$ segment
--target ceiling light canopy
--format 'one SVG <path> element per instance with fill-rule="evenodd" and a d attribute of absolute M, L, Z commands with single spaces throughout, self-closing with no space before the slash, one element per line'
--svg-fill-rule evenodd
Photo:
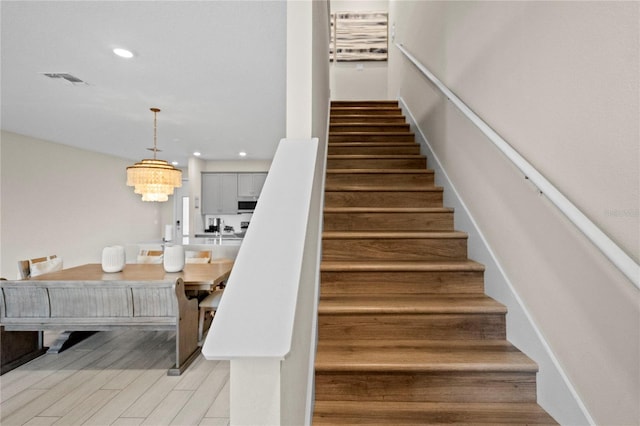
<path fill-rule="evenodd" d="M 157 114 L 161 110 L 157 108 L 150 108 L 154 115 L 154 146 L 151 150 L 154 152 L 153 159 L 145 159 L 131 166 L 127 167 L 127 186 L 134 186 L 134 193 L 142 195 L 142 201 L 150 201 L 163 202 L 168 201 L 168 196 L 173 194 L 175 187 L 181 187 L 182 181 L 182 172 L 171 165 L 166 161 L 156 159 L 157 147 Z"/>

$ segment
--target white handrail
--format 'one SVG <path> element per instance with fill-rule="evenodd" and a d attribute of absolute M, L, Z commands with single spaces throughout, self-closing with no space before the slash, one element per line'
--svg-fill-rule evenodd
<path fill-rule="evenodd" d="M 633 284 L 636 288 L 640 289 L 640 266 L 569 200 L 512 147 L 433 74 L 399 43 L 394 44 L 454 105 L 455 105 L 524 175 L 528 179 L 536 186 L 540 193 L 545 195 Z"/>

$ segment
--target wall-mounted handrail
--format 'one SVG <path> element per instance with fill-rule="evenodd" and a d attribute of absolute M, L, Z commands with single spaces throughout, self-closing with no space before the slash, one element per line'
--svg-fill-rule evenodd
<path fill-rule="evenodd" d="M 636 288 L 640 289 L 640 265 L 636 262 L 583 213 L 524 158 L 450 90 L 430 71 L 399 43 L 393 43 L 421 72 L 427 78 L 503 153 L 537 188 L 541 194 L 545 195 L 633 284 Z"/>

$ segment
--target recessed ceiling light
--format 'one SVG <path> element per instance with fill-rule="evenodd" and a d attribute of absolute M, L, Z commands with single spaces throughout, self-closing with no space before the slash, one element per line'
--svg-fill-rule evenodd
<path fill-rule="evenodd" d="M 177 166 L 179 163 L 176 161 L 172 161 L 172 163 L 170 163 L 174 166 Z"/>
<path fill-rule="evenodd" d="M 123 58 L 131 58 L 135 55 L 130 51 L 125 49 L 119 48 L 114 48 L 113 51 L 114 54 Z"/>
<path fill-rule="evenodd" d="M 193 153 L 194 156 L 200 156 L 201 154 L 201 153 L 196 151 L 196 152 Z"/>

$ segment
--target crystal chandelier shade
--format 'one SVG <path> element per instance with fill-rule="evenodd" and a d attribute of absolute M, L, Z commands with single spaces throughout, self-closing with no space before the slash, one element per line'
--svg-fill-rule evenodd
<path fill-rule="evenodd" d="M 154 113 L 154 146 L 152 150 L 154 153 L 154 159 L 144 159 L 132 166 L 127 167 L 127 186 L 134 186 L 134 193 L 142 195 L 142 201 L 164 202 L 168 200 L 168 196 L 174 194 L 174 187 L 181 187 L 182 181 L 182 172 L 165 161 L 156 159 L 157 147 L 157 126 L 156 115 L 160 110 L 156 108 L 150 108 Z"/>

